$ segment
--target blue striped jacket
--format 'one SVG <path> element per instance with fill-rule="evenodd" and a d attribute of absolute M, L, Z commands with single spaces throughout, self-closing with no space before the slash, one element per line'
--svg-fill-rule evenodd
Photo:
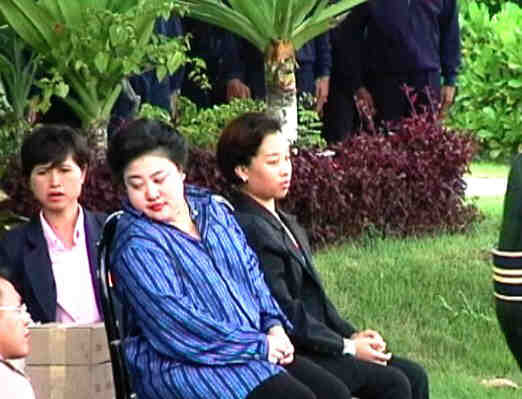
<path fill-rule="evenodd" d="M 244 398 L 262 381 L 283 371 L 282 367 L 268 362 L 266 331 L 274 325 L 281 324 L 288 330 L 292 328 L 267 287 L 256 256 L 247 244 L 244 235 L 227 206 L 206 190 L 187 185 L 185 192 L 192 216 L 201 234 L 201 240 L 194 239 L 172 226 L 151 220 L 128 203 L 124 203 L 124 213 L 118 223 L 111 256 L 117 290 L 128 313 L 130 329 L 137 332 L 125 340 L 125 351 L 134 385 L 140 399 L 173 398 Z"/>

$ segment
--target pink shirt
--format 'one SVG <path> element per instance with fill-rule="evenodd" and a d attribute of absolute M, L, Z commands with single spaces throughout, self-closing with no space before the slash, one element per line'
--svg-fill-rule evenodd
<path fill-rule="evenodd" d="M 16 371 L 14 367 L 9 366 L 5 364 L 3 359 L 0 355 L 0 383 L 1 399 L 35 399 L 34 391 L 28 379 L 23 374 L 21 371 Z"/>
<path fill-rule="evenodd" d="M 82 324 L 96 322 L 101 320 L 96 303 L 89 262 L 84 223 L 84 212 L 79 205 L 79 212 L 74 231 L 72 248 L 68 250 L 45 219 L 43 212 L 40 212 L 40 218 L 43 231 L 47 244 L 57 291 L 57 301 L 56 322 L 73 322 Z"/>

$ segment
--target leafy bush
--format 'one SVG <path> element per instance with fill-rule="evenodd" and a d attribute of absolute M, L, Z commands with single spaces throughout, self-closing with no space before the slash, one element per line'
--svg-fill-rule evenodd
<path fill-rule="evenodd" d="M 264 102 L 250 99 L 235 99 L 227 104 L 215 105 L 210 108 L 204 108 L 200 109 L 192 102 L 187 98 L 181 96 L 178 100 L 179 118 L 177 122 L 177 127 L 193 146 L 203 148 L 214 149 L 220 134 L 223 129 L 231 120 L 248 111 L 263 111 L 266 107 Z"/>
<path fill-rule="evenodd" d="M 478 215 L 477 208 L 464 202 L 465 184 L 463 177 L 476 150 L 476 144 L 470 135 L 457 133 L 442 126 L 435 116 L 429 113 L 416 113 L 411 117 L 388 125 L 388 135 L 364 133 L 330 148 L 335 154 L 331 155 L 314 148 L 299 149 L 293 158 L 293 179 L 291 191 L 282 204 L 283 208 L 296 215 L 307 230 L 314 246 L 318 247 L 349 237 L 356 237 L 369 233 L 388 235 L 422 234 L 441 230 L 458 231 L 465 229 Z M 107 211 L 120 207 L 119 194 L 111 180 L 107 166 L 102 162 L 91 167 L 81 200 L 88 208 Z M 190 161 L 187 171 L 187 182 L 210 188 L 227 196 L 231 189 L 219 173 L 213 151 L 194 147 L 190 152 Z M 28 217 L 35 210 L 31 194 L 23 184 L 20 169 L 14 162 L 2 182 L 2 187 L 11 198 L 3 207 Z"/>
<path fill-rule="evenodd" d="M 465 228 L 477 215 L 476 208 L 464 203 L 465 184 L 463 176 L 476 149 L 476 145 L 470 136 L 457 134 L 442 127 L 429 113 L 416 115 L 390 126 L 391 135 L 385 136 L 365 133 L 330 148 L 336 153 L 334 157 L 324 157 L 312 151 L 301 151 L 294 163 L 294 179 L 291 193 L 285 202 L 285 207 L 298 215 L 299 220 L 305 225 L 315 246 L 330 243 L 345 237 L 355 237 L 368 232 L 398 235 L 428 233 L 443 229 L 457 231 Z"/>
<path fill-rule="evenodd" d="M 470 1 L 465 8 L 461 17 L 463 66 L 459 78 L 459 92 L 452 110 L 450 122 L 452 126 L 473 131 L 478 137 L 487 155 L 492 158 L 506 158 L 521 149 L 522 139 L 522 8 L 512 2 L 506 2 L 499 13 L 491 17 L 486 5 Z"/>
<path fill-rule="evenodd" d="M 15 33 L 7 27 L 0 27 L 0 147 L 2 151 L 0 155 L 0 173 L 4 169 L 9 158 L 18 151 L 25 132 L 31 130 L 29 112 L 38 110 L 37 105 L 40 101 L 35 98 L 30 99 L 30 90 L 35 81 L 36 70 L 39 64 L 38 57 L 33 53 L 29 49 Z"/>
<path fill-rule="evenodd" d="M 505 0 L 460 0 L 459 3 L 460 10 L 461 12 L 467 10 L 467 6 L 468 8 L 470 3 L 478 3 L 487 7 L 490 13 L 493 14 L 499 11 L 501 7 L 501 5 L 505 3 Z"/>
<path fill-rule="evenodd" d="M 348 237 L 357 237 L 367 233 L 402 235 L 428 233 L 440 230 L 459 231 L 465 229 L 479 214 L 473 205 L 464 203 L 465 184 L 463 176 L 477 148 L 473 138 L 466 134 L 458 134 L 441 126 L 434 116 L 428 113 L 420 113 L 389 126 L 390 134 L 386 136 L 363 133 L 350 140 L 331 147 L 335 155 L 329 156 L 314 149 L 301 149 L 293 159 L 293 179 L 291 191 L 282 204 L 283 208 L 296 215 L 308 232 L 312 243 L 316 248 Z M 193 150 L 187 180 L 208 187 L 227 195 L 230 189 L 218 172 L 213 154 L 204 150 Z"/>
<path fill-rule="evenodd" d="M 145 103 L 140 109 L 139 116 L 158 120 L 175 125 L 193 146 L 201 148 L 214 149 L 221 132 L 231 120 L 246 112 L 265 111 L 266 105 L 263 101 L 248 99 L 235 99 L 227 104 L 214 105 L 210 108 L 200 108 L 186 97 L 180 96 L 177 101 L 179 118 L 173 122 L 169 113 L 162 109 Z M 314 98 L 310 95 L 303 95 L 298 98 L 298 138 L 295 144 L 298 147 L 323 147 L 327 144 L 321 136 L 321 129 L 322 123 L 317 113 L 314 109 Z"/>
<path fill-rule="evenodd" d="M 300 148 L 309 148 L 311 147 L 322 148 L 326 147 L 326 142 L 322 136 L 322 128 L 323 124 L 317 112 L 315 111 L 316 101 L 315 97 L 309 93 L 300 93 L 297 98 L 298 102 L 298 136 L 294 146 Z"/>

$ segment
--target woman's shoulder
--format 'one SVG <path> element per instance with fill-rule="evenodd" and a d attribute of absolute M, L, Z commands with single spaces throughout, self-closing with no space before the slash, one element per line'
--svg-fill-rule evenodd
<path fill-rule="evenodd" d="M 1 237 L 0 244 L 7 245 L 11 246 L 13 244 L 18 245 L 24 243 L 24 237 L 28 236 L 28 235 L 32 237 L 41 234 L 43 239 L 42 229 L 39 215 L 35 215 L 30 219 L 15 226 L 11 229 L 5 232 Z"/>
<path fill-rule="evenodd" d="M 271 228 L 270 224 L 263 215 L 235 208 L 234 214 L 240 225 L 244 228 L 253 228 L 265 230 Z"/>
<path fill-rule="evenodd" d="M 270 215 L 270 213 L 252 199 L 240 193 L 236 193 L 232 198 L 232 203 L 234 207 L 234 214 L 240 225 L 245 229 L 249 228 L 255 230 L 270 231 L 274 229 L 277 224 L 274 219 L 274 216 Z"/>
<path fill-rule="evenodd" d="M 209 214 L 213 215 L 219 219 L 232 214 L 234 208 L 230 202 L 223 196 L 205 188 L 191 185 L 187 185 L 185 189 L 185 193 L 193 211 L 195 210 L 198 212 L 204 210 L 210 211 Z"/>
<path fill-rule="evenodd" d="M 93 219 L 98 223 L 99 223 L 103 224 L 109 215 L 108 213 L 99 211 L 91 210 L 86 208 L 82 206 L 82 208 L 85 213 L 88 217 Z"/>
<path fill-rule="evenodd" d="M 114 240 L 117 242 L 116 247 L 120 249 L 120 250 L 131 247 L 143 247 L 156 246 L 163 241 L 161 232 L 162 226 L 157 223 L 155 223 L 145 217 L 141 217 L 131 212 L 123 211 L 117 223 L 115 233 Z"/>
<path fill-rule="evenodd" d="M 185 184 L 185 194 L 187 198 L 193 201 L 203 202 L 204 203 L 208 203 L 213 193 L 210 189 L 190 184 Z"/>

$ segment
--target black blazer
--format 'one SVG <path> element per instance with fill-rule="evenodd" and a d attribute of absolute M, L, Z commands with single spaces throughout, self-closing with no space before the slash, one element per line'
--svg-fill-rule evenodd
<path fill-rule="evenodd" d="M 7 269 L 14 285 L 18 290 L 34 321 L 39 321 L 44 323 L 56 321 L 57 294 L 55 282 L 52 270 L 52 266 L 39 215 L 32 218 L 29 222 L 6 233 L 0 242 L 0 264 Z M 98 281 L 96 277 L 97 261 L 97 244 L 106 215 L 102 213 L 94 213 L 84 209 L 84 220 L 88 254 L 91 273 L 91 277 L 95 292 L 97 305 L 100 315 L 103 315 L 99 295 Z"/>
<path fill-rule="evenodd" d="M 296 247 L 276 217 L 248 196 L 238 193 L 233 199 L 236 218 L 246 234 L 248 243 L 257 254 L 266 281 L 274 296 L 295 328 L 290 335 L 298 351 L 336 355 L 341 354 L 343 349 L 343 337 L 349 337 L 357 330 L 350 323 L 342 319 L 332 303 L 328 298 L 313 264 L 309 243 L 304 230 L 297 222 L 294 216 L 278 211 L 282 220 L 292 233 L 300 248 Z"/>

